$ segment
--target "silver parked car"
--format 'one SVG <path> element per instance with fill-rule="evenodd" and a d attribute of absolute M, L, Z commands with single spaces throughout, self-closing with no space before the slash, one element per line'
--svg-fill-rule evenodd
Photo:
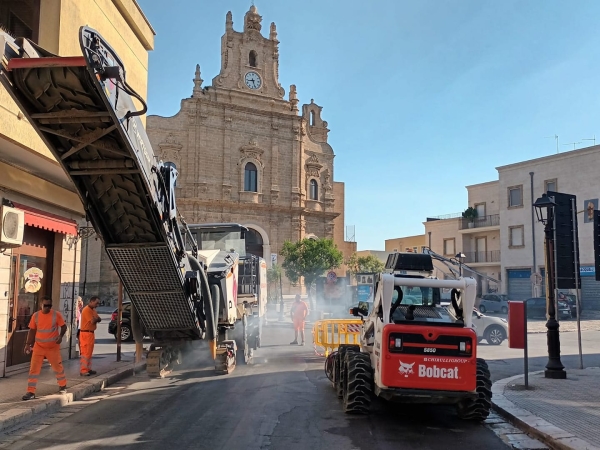
<path fill-rule="evenodd" d="M 487 316 L 475 310 L 473 312 L 473 324 L 475 325 L 478 339 L 478 341 L 486 340 L 489 345 L 499 345 L 508 337 L 508 324 L 506 319 L 502 318 Z"/>
<path fill-rule="evenodd" d="M 508 300 L 506 294 L 484 294 L 479 301 L 479 308 L 478 308 L 481 313 L 492 312 L 499 312 L 504 314 L 508 314 Z"/>

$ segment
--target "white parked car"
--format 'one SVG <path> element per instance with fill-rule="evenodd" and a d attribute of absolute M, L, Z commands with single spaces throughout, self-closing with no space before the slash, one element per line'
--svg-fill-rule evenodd
<path fill-rule="evenodd" d="M 477 336 L 480 342 L 485 339 L 490 345 L 499 345 L 508 337 L 508 326 L 507 319 L 488 316 L 483 314 L 476 310 L 473 310 L 473 323 L 476 328 Z"/>

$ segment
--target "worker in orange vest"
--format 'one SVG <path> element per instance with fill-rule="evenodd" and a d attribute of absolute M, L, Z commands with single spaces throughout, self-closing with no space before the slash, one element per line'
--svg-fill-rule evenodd
<path fill-rule="evenodd" d="M 300 332 L 301 339 L 301 343 L 299 345 L 305 345 L 305 336 L 304 332 L 305 324 L 305 320 L 308 313 L 308 307 L 306 303 L 302 301 L 300 295 L 296 295 L 295 300 L 291 308 L 291 316 L 294 327 L 295 335 L 295 339 L 289 345 L 298 345 L 298 334 Z"/>
<path fill-rule="evenodd" d="M 59 392 L 66 393 L 67 389 L 67 382 L 62 362 L 60 351 L 60 344 L 67 329 L 64 319 L 60 312 L 52 310 L 52 299 L 48 296 L 42 296 L 41 310 L 34 313 L 30 320 L 28 333 L 24 350 L 25 355 L 32 353 L 28 382 L 27 393 L 21 398 L 24 400 L 34 399 L 37 384 L 44 358 L 47 359 L 55 373 L 59 388 Z"/>
<path fill-rule="evenodd" d="M 81 313 L 80 336 L 80 376 L 89 376 L 94 375 L 98 372 L 92 370 L 92 357 L 95 341 L 94 333 L 97 327 L 97 323 L 102 322 L 96 310 L 100 302 L 99 296 L 92 296 L 86 307 L 84 307 Z"/>

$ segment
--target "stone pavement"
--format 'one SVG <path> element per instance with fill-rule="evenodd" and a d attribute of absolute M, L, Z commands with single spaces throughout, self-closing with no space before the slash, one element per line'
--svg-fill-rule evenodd
<path fill-rule="evenodd" d="M 122 362 L 116 362 L 115 354 L 93 356 L 93 369 L 97 371 L 96 375 L 88 377 L 79 377 L 79 359 L 73 359 L 63 362 L 67 378 L 68 394 L 58 394 L 58 387 L 54 373 L 47 362 L 43 366 L 39 379 L 36 395 L 36 399 L 22 402 L 21 397 L 26 393 L 28 373 L 21 373 L 13 374 L 5 378 L 0 378 L 0 431 L 17 425 L 28 420 L 35 414 L 57 409 L 66 404 L 80 399 L 107 386 L 133 374 L 142 371 L 145 367 L 145 359 L 140 364 L 134 365 L 134 354 L 124 354 Z"/>
<path fill-rule="evenodd" d="M 580 321 L 581 331 L 600 331 L 600 313 L 593 311 L 582 311 Z M 546 325 L 547 320 L 528 320 L 528 333 L 546 333 L 547 330 Z M 577 331 L 577 319 L 573 319 L 563 320 L 565 319 L 559 321 L 560 327 L 560 332 L 572 332 Z"/>
<path fill-rule="evenodd" d="M 495 382 L 492 389 L 494 409 L 525 432 L 535 437 L 551 448 L 584 450 L 600 449 L 600 368 L 587 368 L 582 370 L 569 368 L 566 380 L 545 379 L 543 372 L 533 372 L 529 374 L 529 389 L 525 390 L 523 374 Z"/>

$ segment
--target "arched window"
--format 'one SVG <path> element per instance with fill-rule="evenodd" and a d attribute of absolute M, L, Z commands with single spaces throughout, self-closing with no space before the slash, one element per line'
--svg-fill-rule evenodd
<path fill-rule="evenodd" d="M 244 190 L 250 192 L 257 192 L 257 168 L 255 164 L 250 162 L 245 165 L 244 182 Z"/>
<path fill-rule="evenodd" d="M 249 228 L 245 235 L 246 251 L 247 254 L 252 254 L 263 258 L 263 238 L 259 232 L 251 228 Z"/>
<path fill-rule="evenodd" d="M 257 67 L 257 54 L 253 49 L 249 54 L 249 65 L 252 67 Z"/>
<path fill-rule="evenodd" d="M 315 179 L 311 179 L 310 182 L 310 189 L 309 196 L 311 200 L 318 200 L 318 184 L 316 180 Z"/>
<path fill-rule="evenodd" d="M 315 126 L 315 113 L 316 112 L 312 111 L 310 113 L 310 126 Z"/>

